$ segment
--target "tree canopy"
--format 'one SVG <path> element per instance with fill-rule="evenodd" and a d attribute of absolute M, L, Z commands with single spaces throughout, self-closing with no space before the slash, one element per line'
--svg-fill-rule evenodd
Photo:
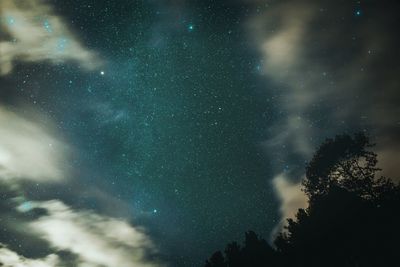
<path fill-rule="evenodd" d="M 366 266 L 396 266 L 400 264 L 398 256 L 398 243 L 400 239 L 400 204 L 400 187 L 389 179 L 378 175 L 380 170 L 377 166 L 377 155 L 373 151 L 373 146 L 366 135 L 361 133 L 353 136 L 345 135 L 339 135 L 332 139 L 328 139 L 322 144 L 306 167 L 306 176 L 303 182 L 303 189 L 309 198 L 309 206 L 305 209 L 299 209 L 295 219 L 288 219 L 287 225 L 274 241 L 274 246 L 270 246 L 265 240 L 261 239 L 253 232 L 246 233 L 244 246 L 234 243 L 227 245 L 224 255 L 221 251 L 216 253 L 207 262 L 206 267 L 273 266 L 298 266 L 302 267 L 339 266 L 357 267 Z"/>

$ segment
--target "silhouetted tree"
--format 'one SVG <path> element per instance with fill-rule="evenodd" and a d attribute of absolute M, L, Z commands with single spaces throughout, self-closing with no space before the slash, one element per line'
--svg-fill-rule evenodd
<path fill-rule="evenodd" d="M 230 267 L 239 267 L 243 266 L 244 262 L 243 256 L 241 252 L 241 248 L 239 244 L 235 242 L 232 242 L 226 246 L 225 252 L 227 264 Z"/>
<path fill-rule="evenodd" d="M 326 140 L 317 151 L 313 158 L 306 168 L 306 177 L 303 183 L 304 190 L 309 197 L 309 207 L 304 210 L 299 210 L 295 220 L 289 218 L 288 225 L 285 231 L 279 235 L 275 242 L 277 248 L 281 253 L 290 257 L 292 265 L 307 266 L 387 266 L 382 264 L 398 261 L 393 255 L 400 232 L 396 225 L 400 225 L 399 214 L 399 187 L 385 177 L 377 177 L 377 173 L 380 169 L 376 167 L 377 161 L 377 155 L 370 150 L 373 146 L 364 134 L 356 134 L 355 136 L 341 135 L 333 139 Z"/>
<path fill-rule="evenodd" d="M 228 244 L 225 250 L 225 256 L 219 251 L 213 254 L 213 255 L 206 263 L 205 267 L 220 267 L 218 266 L 237 267 L 247 266 L 258 267 L 275 266 L 276 256 L 276 252 L 265 240 L 258 237 L 255 232 L 249 231 L 245 233 L 245 240 L 243 248 L 235 242 Z"/>
<path fill-rule="evenodd" d="M 235 242 L 228 245 L 225 251 L 226 258 L 220 253 L 225 265 L 217 265 L 230 267 L 249 266 L 272 266 L 325 267 L 336 266 L 351 267 L 400 266 L 400 262 L 398 254 L 398 243 L 400 239 L 400 187 L 389 179 L 378 176 L 377 155 L 371 151 L 373 146 L 364 134 L 357 134 L 353 136 L 345 135 L 338 135 L 333 139 L 327 139 L 319 148 L 306 168 L 306 177 L 303 183 L 304 190 L 309 198 L 309 206 L 305 209 L 299 209 L 295 219 L 288 219 L 288 223 L 284 230 L 278 236 L 274 242 L 276 249 L 272 249 L 265 240 L 259 239 L 254 232 L 246 233 L 245 245 L 241 248 Z"/>
<path fill-rule="evenodd" d="M 261 239 L 257 236 L 255 232 L 250 231 L 245 234 L 245 245 L 242 250 L 243 257 L 246 263 L 250 266 L 259 267 L 263 266 L 274 261 L 274 251 L 270 245 L 263 239 Z"/>
<path fill-rule="evenodd" d="M 218 251 L 214 253 L 209 260 L 207 260 L 205 267 L 226 267 L 227 265 L 224 258 L 223 253 L 222 255 L 221 251 Z"/>
<path fill-rule="evenodd" d="M 329 190 L 332 186 L 339 186 L 348 190 L 356 192 L 359 196 L 372 197 L 373 193 L 373 188 L 376 172 L 380 169 L 376 167 L 377 161 L 377 155 L 370 150 L 373 146 L 365 134 L 359 133 L 352 137 L 348 135 L 339 135 L 332 139 L 327 139 L 320 147 L 315 154 L 311 161 L 306 168 L 306 178 L 303 182 L 305 191 L 310 198 L 320 195 L 327 194 Z"/>

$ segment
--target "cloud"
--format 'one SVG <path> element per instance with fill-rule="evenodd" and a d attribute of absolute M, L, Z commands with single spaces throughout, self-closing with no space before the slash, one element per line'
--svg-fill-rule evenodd
<path fill-rule="evenodd" d="M 59 200 L 39 201 L 29 201 L 21 197 L 15 197 L 7 200 L 8 204 L 8 209 L 1 223 L 3 228 L 7 227 L 15 238 L 25 238 L 16 242 L 23 245 L 24 249 L 21 249 L 21 245 L 11 244 L 13 248 L 3 243 L 11 240 L 0 235 L 0 262 L 0 266 L 49 267 L 65 266 L 88 267 L 119 266 L 128 267 L 152 267 L 164 265 L 155 259 L 157 250 L 142 228 L 134 227 L 124 220 L 110 217 L 88 210 L 77 210 Z M 35 253 L 30 252 L 37 247 L 41 249 Z M 12 225 L 6 223 L 12 217 Z M 26 253 L 32 254 L 27 257 Z"/>
<path fill-rule="evenodd" d="M 279 88 L 277 100 L 286 115 L 277 124 L 274 131 L 277 136 L 287 136 L 280 141 L 292 145 L 301 156 L 308 158 L 313 151 L 317 142 L 313 142 L 318 136 L 327 137 L 349 128 L 368 129 L 375 129 L 380 138 L 387 138 L 388 134 L 397 134 L 399 126 L 398 117 L 400 110 L 397 104 L 400 96 L 397 89 L 397 72 L 400 68 L 393 58 L 392 52 L 398 41 L 389 26 L 390 19 L 381 19 L 389 16 L 382 15 L 383 12 L 392 12 L 390 8 L 384 9 L 365 5 L 365 12 L 369 18 L 355 17 L 353 4 L 336 6 L 328 1 L 278 1 L 271 4 L 265 12 L 254 17 L 249 26 L 258 49 L 263 57 L 264 74 L 267 80 Z M 383 70 L 378 68 L 378 62 L 386 62 L 392 69 Z M 390 1 L 392 7 L 395 3 Z"/>
<path fill-rule="evenodd" d="M 377 152 L 378 156 L 378 167 L 382 169 L 382 175 L 388 177 L 389 177 L 398 182 L 400 182 L 399 169 L 399 158 L 400 144 L 396 143 L 396 140 L 388 140 L 380 141 Z"/>
<path fill-rule="evenodd" d="M 303 118 L 310 105 L 322 94 L 323 90 L 319 84 L 321 73 L 318 66 L 310 64 L 305 57 L 304 38 L 306 34 L 307 28 L 314 15 L 314 7 L 306 4 L 290 2 L 272 5 L 265 14 L 255 17 L 250 26 L 259 47 L 258 47 L 263 57 L 263 71 L 267 78 L 279 85 L 280 89 L 280 96 L 278 99 L 281 108 L 285 110 L 286 117 L 276 125 L 274 131 L 276 136 L 271 138 L 275 140 L 280 140 L 279 146 L 286 143 L 287 146 L 291 145 L 292 150 L 302 156 L 309 156 L 312 152 L 313 148 L 308 139 L 312 125 Z M 270 147 L 271 143 L 270 140 L 266 140 L 265 145 Z"/>
<path fill-rule="evenodd" d="M 57 255 L 52 254 L 42 259 L 29 259 L 20 255 L 14 251 L 11 250 L 4 245 L 5 244 L 0 243 L 0 265 L 4 267 L 49 267 L 60 266 L 59 260 Z"/>
<path fill-rule="evenodd" d="M 399 173 L 399 152 L 394 149 L 400 146 L 400 129 L 399 116 L 400 112 L 398 86 L 398 75 L 400 68 L 397 59 L 400 53 L 397 48 L 400 44 L 396 30 L 392 26 L 399 7 L 398 1 L 390 1 L 380 4 L 373 2 L 355 6 L 351 2 L 339 5 L 332 1 L 322 1 L 296 0 L 263 2 L 254 0 L 254 4 L 259 5 L 264 3 L 265 8 L 249 20 L 248 28 L 252 39 L 261 56 L 266 87 L 273 94 L 279 114 L 271 125 L 269 138 L 263 143 L 267 151 L 273 151 L 278 155 L 275 164 L 277 174 L 281 173 L 283 165 L 297 164 L 296 170 L 291 170 L 296 178 L 304 175 L 304 161 L 308 161 L 317 147 L 324 139 L 344 132 L 361 131 L 369 132 L 377 144 L 378 157 L 387 174 Z M 303 203 L 292 199 L 297 199 L 293 190 L 298 187 L 288 183 L 278 174 L 274 181 L 281 203 L 281 210 L 285 217 L 292 215 L 291 203 Z M 362 9 L 362 16 L 356 16 L 355 9 Z"/>
<path fill-rule="evenodd" d="M 308 204 L 308 199 L 304 192 L 301 190 L 302 188 L 301 182 L 291 182 L 285 174 L 281 173 L 275 177 L 272 181 L 273 186 L 277 196 L 281 203 L 280 208 L 281 219 L 277 227 L 272 233 L 275 234 L 287 223 L 286 219 L 290 218 L 294 219 L 298 209 L 303 208 L 307 208 Z"/>
<path fill-rule="evenodd" d="M 47 61 L 53 64 L 63 63 L 69 61 L 76 62 L 85 69 L 90 70 L 98 67 L 101 63 L 97 55 L 83 46 L 78 39 L 68 28 L 67 24 L 60 16 L 56 15 L 52 7 L 42 0 L 28 0 L 24 1 L 10 0 L 2 0 L 0 3 L 0 75 L 4 75 L 11 72 L 16 62 L 36 62 Z"/>
<path fill-rule="evenodd" d="M 161 265 L 145 258 L 156 252 L 152 243 L 145 234 L 142 229 L 133 227 L 125 221 L 121 219 L 117 219 L 97 214 L 91 211 L 74 210 L 59 200 L 53 200 L 42 202 L 32 202 L 33 208 L 40 208 L 46 211 L 45 215 L 29 223 L 29 229 L 48 242 L 56 250 L 69 251 L 77 256 L 77 266 L 118 266 L 131 267 L 129 266 L 141 267 L 159 266 Z"/>
<path fill-rule="evenodd" d="M 27 180 L 36 182 L 55 181 L 61 181 L 64 177 L 64 171 L 63 162 L 65 162 L 68 149 L 66 145 L 52 134 L 50 129 L 47 129 L 33 118 L 29 119 L 21 116 L 0 106 L 0 179 L 5 180 Z"/>
<path fill-rule="evenodd" d="M 150 239 L 141 227 L 134 227 L 124 219 L 112 217 L 93 210 L 79 209 L 65 203 L 68 200 L 55 199 L 53 192 L 47 192 L 42 182 L 53 186 L 53 190 L 64 190 L 58 187 L 71 186 L 75 188 L 75 194 L 79 194 L 85 190 L 79 187 L 79 182 L 70 180 L 63 164 L 67 159 L 69 148 L 52 129 L 50 122 L 40 115 L 25 117 L 0 107 L 0 194 L 1 198 L 0 207 L 1 216 L 0 225 L 0 265 L 14 267 L 56 267 L 61 266 L 94 267 L 114 266 L 129 267 L 141 267 L 164 266 L 156 260 L 157 250 Z M 99 203 L 110 198 L 105 192 L 102 197 L 98 197 Z M 33 189 L 35 200 L 29 198 Z M 30 186 L 40 182 L 40 186 Z M 44 190 L 41 194 L 38 190 Z M 49 198 L 49 193 L 53 195 Z"/>

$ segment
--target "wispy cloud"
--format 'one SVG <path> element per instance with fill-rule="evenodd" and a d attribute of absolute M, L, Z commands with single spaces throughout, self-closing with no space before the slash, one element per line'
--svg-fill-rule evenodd
<path fill-rule="evenodd" d="M 21 238 L 21 233 L 28 232 L 31 245 L 36 245 L 32 240 L 40 240 L 49 246 L 41 249 L 49 254 L 42 257 L 28 257 L 21 252 L 13 250 L 4 243 L 0 243 L 0 263 L 4 266 L 50 267 L 63 266 L 90 267 L 113 266 L 136 267 L 156 267 L 165 266 L 153 258 L 157 250 L 142 228 L 133 226 L 123 219 L 108 217 L 89 210 L 80 210 L 74 209 L 59 200 L 41 201 L 28 201 L 20 197 L 7 200 L 14 203 L 13 207 L 9 205 L 10 210 L 6 212 L 13 214 L 15 227 L 8 225 L 9 231 L 18 233 Z M 6 215 L 5 221 L 9 220 Z M 24 243 L 21 239 L 19 242 Z"/>
<path fill-rule="evenodd" d="M 275 87 L 274 97 L 278 108 L 282 111 L 271 127 L 271 134 L 264 144 L 267 150 L 280 154 L 280 162 L 276 162 L 277 170 L 274 184 L 282 203 L 282 210 L 286 210 L 287 198 L 281 198 L 283 190 L 292 191 L 292 187 L 282 186 L 294 180 L 299 181 L 302 176 L 300 166 L 295 170 L 290 170 L 285 177 L 281 177 L 282 165 L 292 163 L 294 158 L 301 163 L 309 160 L 317 145 L 324 139 L 340 133 L 352 131 L 369 131 L 377 140 L 379 157 L 388 174 L 398 173 L 399 154 L 393 148 L 399 147 L 399 113 L 398 75 L 399 67 L 397 60 L 399 43 L 390 18 L 396 17 L 396 8 L 389 8 L 397 2 L 391 1 L 384 5 L 377 5 L 365 3 L 359 7 L 355 7 L 352 3 L 338 5 L 331 1 L 311 1 L 305 0 L 271 1 L 268 5 L 263 1 L 253 0 L 256 5 L 264 4 L 266 8 L 253 17 L 249 23 L 249 28 L 257 49 L 262 57 L 263 73 L 267 85 L 266 90 Z M 356 15 L 356 8 L 362 8 L 362 15 Z M 383 64 L 389 68 L 378 68 Z M 284 217 L 289 215 L 283 212 Z"/>
<path fill-rule="evenodd" d="M 50 243 L 55 250 L 69 251 L 77 256 L 77 266 L 133 266 L 140 267 L 161 266 L 145 258 L 155 251 L 154 246 L 145 234 L 142 229 L 133 227 L 124 220 L 112 218 L 89 211 L 75 210 L 58 200 L 52 200 L 43 202 L 32 202 L 32 208 L 39 208 L 45 210 L 46 214 L 28 224 L 28 228 L 42 238 Z"/>
<path fill-rule="evenodd" d="M 0 75 L 4 75 L 10 73 L 17 62 L 36 62 L 47 61 L 53 64 L 57 64 L 70 61 L 75 62 L 84 68 L 90 70 L 99 66 L 102 62 L 95 53 L 84 47 L 75 35 L 70 31 L 66 22 L 53 11 L 52 7 L 42 0 L 28 0 L 24 1 L 8 0 L 1 0 L 0 5 L 0 44 Z"/>
<path fill-rule="evenodd" d="M 26 118 L 0 106 L 0 179 L 5 180 L 16 179 L 21 180 L 28 180 L 37 182 L 52 181 L 59 181 L 63 179 L 65 170 L 64 166 L 68 149 L 67 145 L 58 139 L 51 131 L 38 123 L 35 123 L 33 118 Z"/>
<path fill-rule="evenodd" d="M 60 264 L 58 256 L 54 254 L 49 255 L 42 259 L 30 259 L 20 255 L 6 246 L 0 242 L 0 262 L 1 266 L 8 267 L 49 267 L 60 266 Z"/>
<path fill-rule="evenodd" d="M 295 182 L 290 181 L 287 176 L 283 172 L 275 177 L 272 181 L 276 194 L 281 204 L 279 211 L 281 215 L 281 220 L 273 232 L 274 236 L 278 231 L 282 229 L 282 226 L 286 225 L 286 219 L 290 218 L 294 219 L 297 212 L 299 208 L 307 208 L 308 204 L 308 199 L 302 189 L 301 181 Z"/>
<path fill-rule="evenodd" d="M 53 189 L 70 185 L 68 174 L 62 164 L 67 160 L 67 153 L 70 149 L 68 145 L 60 139 L 60 134 L 50 128 L 50 122 L 40 115 L 32 116 L 29 119 L 0 107 L 0 194 L 2 198 L 0 209 L 1 214 L 0 227 L 6 231 L 0 231 L 0 265 L 5 266 L 49 267 L 64 266 L 91 267 L 113 266 L 140 267 L 164 266 L 156 260 L 157 250 L 143 228 L 131 225 L 127 219 L 112 217 L 93 210 L 78 208 L 69 205 L 63 200 L 52 197 L 46 197 L 46 192 L 42 193 L 39 200 L 29 199 L 27 190 L 32 190 L 30 184 L 34 184 L 34 190 L 38 190 L 44 183 L 53 185 Z M 40 256 L 26 255 L 33 252 L 39 248 Z"/>

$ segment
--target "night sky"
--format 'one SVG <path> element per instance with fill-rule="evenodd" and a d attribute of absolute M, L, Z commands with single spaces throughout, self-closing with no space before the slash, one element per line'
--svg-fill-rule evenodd
<path fill-rule="evenodd" d="M 251 229 L 269 240 L 281 226 L 284 218 L 307 203 L 299 185 L 304 173 L 304 167 L 315 149 L 323 140 L 336 134 L 366 131 L 376 143 L 381 165 L 389 175 L 397 171 L 400 145 L 399 40 L 395 26 L 399 23 L 399 5 L 394 1 L 288 1 L 234 0 L 230 1 L 82 0 L 0 0 L 0 261 L 7 266 L 91 266 L 95 267 L 166 266 L 201 266 L 214 250 L 221 249 L 230 241 L 243 239 L 244 232 Z"/>

